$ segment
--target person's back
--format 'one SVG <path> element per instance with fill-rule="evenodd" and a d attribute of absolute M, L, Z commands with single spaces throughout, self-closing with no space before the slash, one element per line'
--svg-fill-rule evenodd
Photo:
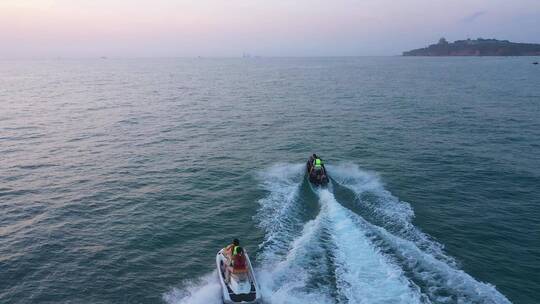
<path fill-rule="evenodd" d="M 235 248 L 232 259 L 233 272 L 242 272 L 246 270 L 247 270 L 247 263 L 244 251 L 242 247 L 235 247 Z"/>
<path fill-rule="evenodd" d="M 313 165 L 314 169 L 318 171 L 322 169 L 322 160 L 320 158 L 316 158 L 313 163 Z"/>
<path fill-rule="evenodd" d="M 233 268 L 236 272 L 237 271 L 245 270 L 247 267 L 246 259 L 244 254 L 239 254 L 233 257 Z"/>

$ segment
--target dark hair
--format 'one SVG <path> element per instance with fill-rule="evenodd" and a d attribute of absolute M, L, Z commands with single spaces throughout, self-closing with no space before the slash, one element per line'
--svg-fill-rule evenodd
<path fill-rule="evenodd" d="M 315 153 L 312 155 L 314 158 L 318 158 L 316 154 Z"/>
<path fill-rule="evenodd" d="M 239 246 L 240 242 L 239 240 L 235 238 L 233 241 L 233 243 L 235 246 Z"/>

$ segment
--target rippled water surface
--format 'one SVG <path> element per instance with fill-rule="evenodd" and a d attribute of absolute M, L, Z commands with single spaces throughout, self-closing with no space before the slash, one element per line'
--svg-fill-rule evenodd
<path fill-rule="evenodd" d="M 214 270 L 215 252 L 238 236 L 254 258 L 265 303 L 537 303 L 540 286 L 540 71 L 531 58 L 398 58 L 178 59 L 0 61 L 0 303 L 220 303 L 219 288 Z M 313 189 L 303 177 L 305 159 L 313 151 L 325 158 L 332 180 L 330 189 Z"/>

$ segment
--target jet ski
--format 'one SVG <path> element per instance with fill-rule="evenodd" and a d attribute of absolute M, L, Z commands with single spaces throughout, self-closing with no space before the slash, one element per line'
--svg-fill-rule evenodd
<path fill-rule="evenodd" d="M 316 156 L 315 153 L 313 157 L 311 155 L 307 162 L 306 167 L 308 178 L 311 183 L 317 186 L 321 186 L 323 187 L 327 185 L 329 181 L 329 179 L 324 164 L 323 164 L 321 169 L 317 170 L 313 168 L 313 163 Z"/>
<path fill-rule="evenodd" d="M 222 287 L 223 304 L 244 303 L 262 303 L 261 300 L 260 289 L 257 283 L 249 257 L 245 251 L 244 252 L 246 260 L 246 269 L 233 270 L 227 283 L 226 278 L 226 268 L 228 263 L 228 259 L 224 254 L 225 249 L 221 249 L 217 254 L 216 261 L 220 283 Z"/>

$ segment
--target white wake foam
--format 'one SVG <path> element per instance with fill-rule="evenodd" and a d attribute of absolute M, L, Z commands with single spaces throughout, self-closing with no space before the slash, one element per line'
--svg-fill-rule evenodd
<path fill-rule="evenodd" d="M 274 260 L 263 260 L 262 268 L 258 270 L 259 278 L 259 283 L 262 289 L 262 294 L 265 301 L 272 304 L 291 303 L 334 303 L 324 288 L 309 287 L 309 281 L 319 274 L 327 271 L 326 264 L 318 260 L 325 254 L 318 239 L 321 231 L 321 215 L 316 218 L 306 223 L 300 236 L 291 243 L 289 251 L 284 259 L 277 262 Z"/>
<path fill-rule="evenodd" d="M 272 167 L 268 170 L 261 173 L 262 188 L 268 191 L 268 195 L 259 201 L 261 207 L 255 217 L 261 228 L 265 230 L 265 239 L 260 248 L 259 258 L 261 266 L 257 271 L 259 283 L 265 303 L 281 304 L 286 303 L 333 303 L 324 287 L 316 284 L 314 277 L 327 272 L 327 264 L 317 261 L 324 253 L 319 240 L 322 228 L 320 215 L 308 222 L 302 223 L 300 216 L 300 208 L 298 200 L 299 191 L 303 180 L 304 166 L 297 164 L 280 164 Z"/>
<path fill-rule="evenodd" d="M 297 202 L 299 191 L 303 176 L 303 165 L 293 164 L 280 164 L 272 167 L 268 170 L 260 173 L 260 178 L 263 189 L 268 190 L 268 196 L 258 201 L 261 207 L 254 219 L 265 232 L 265 238 L 263 243 L 259 247 L 263 249 L 259 256 L 264 260 L 268 261 L 276 259 L 286 254 L 290 243 L 300 230 L 302 226 L 299 217 L 299 210 Z"/>
<path fill-rule="evenodd" d="M 346 298 L 348 303 L 420 303 L 420 295 L 417 287 L 410 283 L 404 276 L 402 271 L 375 248 L 362 230 L 352 219 L 355 214 L 343 207 L 335 200 L 334 195 L 325 189 L 318 191 L 323 208 L 321 212 L 327 216 L 332 239 L 334 243 L 333 257 L 334 257 L 337 288 L 340 294 Z"/>
<path fill-rule="evenodd" d="M 192 281 L 186 281 L 183 288 L 175 288 L 163 295 L 163 299 L 166 303 L 173 304 L 222 304 L 221 288 L 218 277 L 217 272 L 215 271 L 206 275 L 198 280 Z"/>
<path fill-rule="evenodd" d="M 402 269 L 408 273 L 412 280 L 422 287 L 422 292 L 428 296 L 430 300 L 439 303 L 511 303 L 506 297 L 497 291 L 493 285 L 477 281 L 468 274 L 459 269 L 453 258 L 444 253 L 443 246 L 429 237 L 412 224 L 414 213 L 410 205 L 397 199 L 385 188 L 376 174 L 361 170 L 357 165 L 345 164 L 328 168 L 332 176 L 338 183 L 354 192 L 361 207 L 371 209 L 383 224 L 379 225 L 370 222 L 355 213 L 353 218 L 364 230 L 369 232 L 372 243 L 379 247 L 389 249 L 399 262 Z M 364 198 L 364 194 L 370 194 L 371 198 Z"/>
<path fill-rule="evenodd" d="M 381 227 L 375 226 L 358 217 L 358 219 L 366 228 L 375 232 L 378 236 L 384 240 L 385 245 L 390 246 L 396 255 L 401 261 L 401 267 L 412 272 L 413 279 L 417 281 L 424 286 L 423 290 L 428 297 L 433 301 L 438 303 L 511 303 L 506 297 L 497 291 L 493 285 L 477 281 L 468 274 L 452 265 L 446 263 L 436 258 L 432 255 L 418 248 L 414 242 L 398 237 L 390 233 Z"/>
<path fill-rule="evenodd" d="M 268 195 L 260 201 L 261 207 L 256 218 L 261 221 L 261 227 L 266 231 L 266 238 L 260 254 L 261 267 L 258 271 L 265 301 L 271 303 L 403 303 L 419 303 L 420 297 L 417 290 L 403 275 L 399 267 L 394 265 L 370 243 L 370 241 L 351 219 L 352 212 L 338 204 L 332 194 L 326 190 L 318 192 L 322 209 L 315 219 L 304 223 L 298 217 L 298 193 L 303 180 L 303 164 L 293 166 L 273 166 L 263 177 L 263 188 L 269 191 Z M 300 233 L 295 233 L 293 227 L 299 224 L 304 225 Z"/>
<path fill-rule="evenodd" d="M 413 225 L 414 212 L 409 203 L 400 200 L 385 189 L 384 185 L 377 173 L 361 170 L 356 164 L 345 163 L 335 166 L 329 166 L 333 179 L 341 185 L 351 190 L 357 196 L 357 201 L 361 207 L 373 212 L 384 228 L 401 237 L 414 242 L 418 247 L 450 265 L 456 266 L 455 260 L 451 257 L 444 254 L 444 246 L 437 242 Z M 367 195 L 372 196 L 369 198 L 363 198 Z"/>

